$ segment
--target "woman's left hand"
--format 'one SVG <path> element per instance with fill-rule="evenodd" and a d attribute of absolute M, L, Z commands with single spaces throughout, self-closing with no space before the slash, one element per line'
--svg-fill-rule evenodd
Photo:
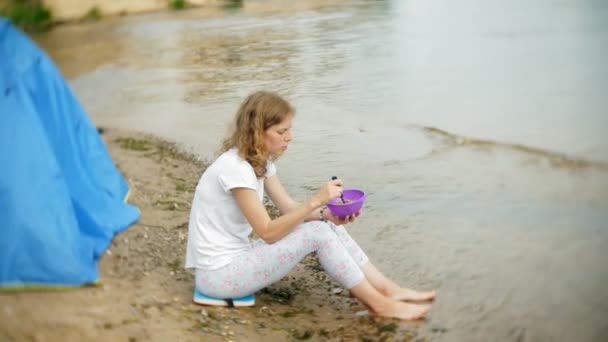
<path fill-rule="evenodd" d="M 343 225 L 354 222 L 358 217 L 360 215 L 360 211 L 352 215 L 345 217 L 338 217 L 332 214 L 331 211 L 327 210 L 324 213 L 324 215 L 327 220 L 332 222 L 337 225 Z"/>

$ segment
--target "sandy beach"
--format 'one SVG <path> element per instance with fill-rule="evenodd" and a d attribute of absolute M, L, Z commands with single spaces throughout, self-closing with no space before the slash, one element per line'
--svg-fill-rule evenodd
<path fill-rule="evenodd" d="M 424 322 L 404 322 L 367 316 L 364 307 L 325 275 L 314 256 L 309 256 L 292 272 L 278 283 L 257 293 L 255 307 L 235 309 L 204 307 L 192 303 L 193 275 L 183 267 L 190 202 L 197 182 L 207 163 L 181 151 L 176 145 L 142 133 L 104 128 L 102 136 L 113 159 L 131 187 L 130 201 L 141 210 L 141 220 L 114 238 L 111 246 L 100 260 L 101 285 L 68 290 L 53 291 L 0 293 L 0 341 L 274 341 L 297 340 L 346 341 L 428 341 L 429 337 L 419 336 L 418 329 Z M 441 333 L 442 327 L 431 327 L 434 333 Z"/>

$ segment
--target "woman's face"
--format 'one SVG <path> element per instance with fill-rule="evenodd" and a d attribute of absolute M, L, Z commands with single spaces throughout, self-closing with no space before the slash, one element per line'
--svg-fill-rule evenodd
<path fill-rule="evenodd" d="M 266 147 L 271 157 L 271 158 L 275 159 L 279 157 L 284 154 L 287 149 L 289 143 L 292 139 L 291 131 L 293 115 L 288 115 L 283 121 L 278 124 L 274 125 L 270 127 L 265 131 L 264 136 Z"/>

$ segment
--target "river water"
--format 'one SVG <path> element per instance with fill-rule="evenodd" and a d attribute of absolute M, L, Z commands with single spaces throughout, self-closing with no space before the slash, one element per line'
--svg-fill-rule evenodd
<path fill-rule="evenodd" d="M 104 19 L 100 22 L 63 26 L 35 38 L 58 63 L 96 125 L 142 130 L 176 141 L 209 160 L 242 98 L 255 89 L 270 89 L 284 94 L 297 108 L 293 144 L 278 164 L 280 178 L 296 198 L 308 197 L 320 183 L 337 174 L 350 186 L 363 189 L 369 194 L 361 218 L 349 228 L 375 263 L 402 284 L 423 289 L 437 288 L 438 296 L 427 324 L 420 325 L 420 333 L 435 341 L 600 341 L 608 334 L 608 99 L 608 3 L 601 0 L 568 0 L 508 1 L 463 0 L 323 1 L 248 1 L 241 7 L 200 9 Z"/>

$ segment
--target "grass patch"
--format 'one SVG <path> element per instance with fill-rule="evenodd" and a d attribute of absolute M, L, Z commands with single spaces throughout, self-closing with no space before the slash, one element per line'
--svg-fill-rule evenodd
<path fill-rule="evenodd" d="M 39 30 L 49 28 L 52 22 L 52 15 L 50 9 L 44 6 L 41 1 L 23 0 L 13 0 L 11 1 L 6 1 L 0 9 L 0 15 L 6 17 L 16 25 L 28 30 Z"/>
<path fill-rule="evenodd" d="M 175 189 L 176 191 L 185 192 L 189 190 L 189 188 L 183 183 L 177 183 Z"/>
<path fill-rule="evenodd" d="M 176 259 L 172 262 L 168 263 L 168 265 L 173 272 L 178 272 L 181 268 L 181 259 Z"/>
<path fill-rule="evenodd" d="M 147 151 L 152 149 L 151 143 L 149 141 L 145 140 L 130 138 L 117 138 L 115 141 L 120 144 L 120 147 L 124 149 L 139 151 Z"/>
<path fill-rule="evenodd" d="M 241 9 L 239 8 L 243 7 L 243 0 L 226 0 L 223 4 L 223 8 L 228 10 L 235 9 Z"/>
<path fill-rule="evenodd" d="M 91 8 L 90 8 L 84 16 L 83 19 L 85 21 L 96 21 L 100 19 L 101 19 L 101 10 L 96 6 Z"/>
<path fill-rule="evenodd" d="M 169 3 L 169 8 L 174 10 L 178 10 L 185 9 L 187 6 L 187 2 L 184 0 L 170 0 Z"/>

